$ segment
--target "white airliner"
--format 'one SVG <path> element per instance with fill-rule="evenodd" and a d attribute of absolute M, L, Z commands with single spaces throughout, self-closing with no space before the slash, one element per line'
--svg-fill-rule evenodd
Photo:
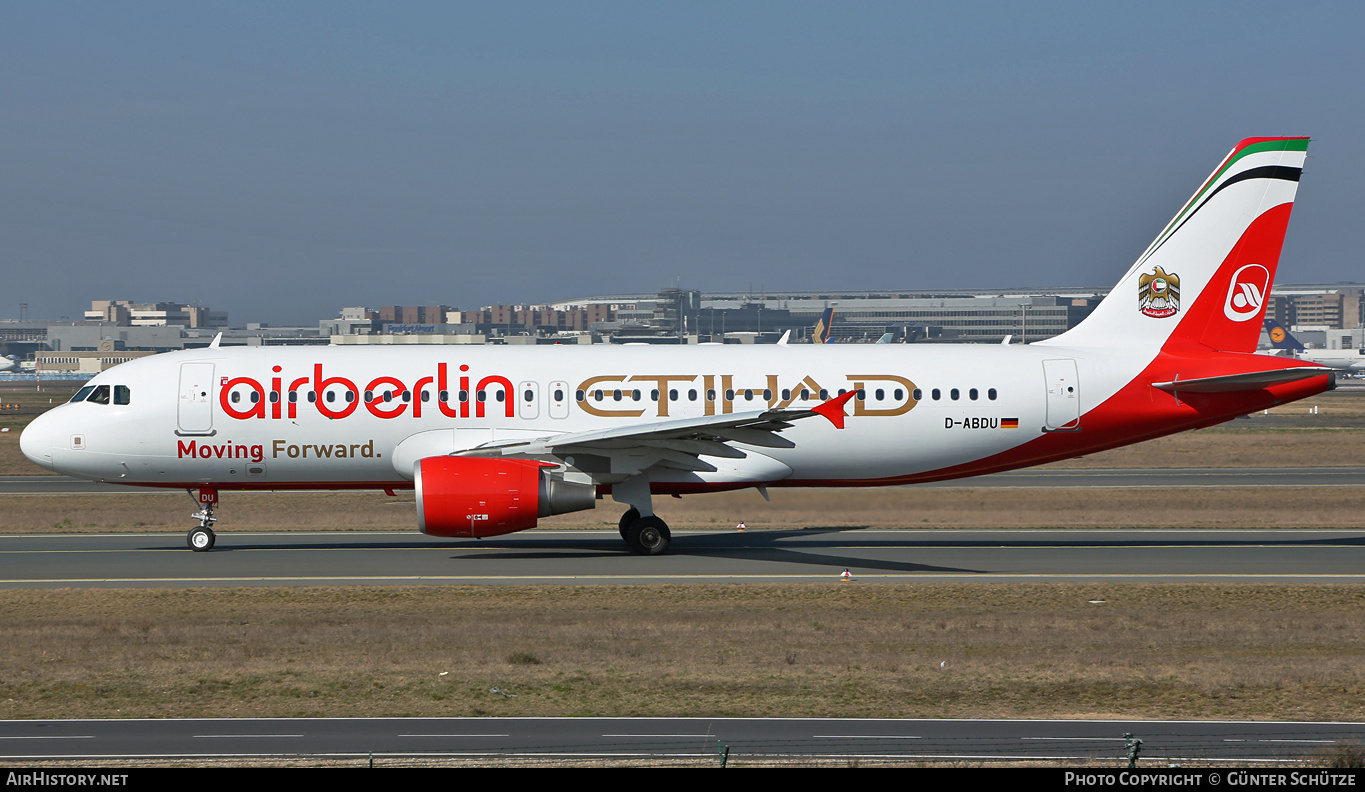
<path fill-rule="evenodd" d="M 1251 138 L 1238 144 L 1086 320 L 1062 336 L 1028 345 L 825 345 L 296 347 L 208 348 L 135 359 L 97 375 L 69 401 L 35 420 L 21 435 L 24 455 L 44 468 L 97 481 L 197 491 L 201 508 L 187 542 L 196 551 L 214 546 L 215 507 L 221 490 L 344 489 L 415 489 L 419 529 L 433 536 L 486 537 L 535 527 L 539 517 L 591 508 L 605 494 L 628 507 L 620 521 L 621 536 L 638 554 L 662 554 L 671 542 L 668 527 L 654 512 L 652 496 L 754 488 L 894 485 L 966 477 L 1049 462 L 1217 423 L 1332 388 L 1331 371 L 1301 361 L 1253 353 L 1306 153 L 1307 138 Z"/>
<path fill-rule="evenodd" d="M 1282 325 L 1271 319 L 1266 319 L 1264 325 L 1272 346 L 1279 355 L 1310 362 L 1355 375 L 1365 372 L 1365 349 L 1349 349 L 1335 350 L 1307 349 Z"/>

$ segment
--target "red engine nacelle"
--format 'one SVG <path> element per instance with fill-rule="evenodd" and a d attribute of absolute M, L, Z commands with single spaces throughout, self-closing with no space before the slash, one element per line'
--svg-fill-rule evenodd
<path fill-rule="evenodd" d="M 535 527 L 539 517 L 594 508 L 596 493 L 593 484 L 565 481 L 554 473 L 555 466 L 544 462 L 496 458 L 443 456 L 421 459 L 415 467 L 415 487 L 419 526 L 422 532 L 433 536 L 484 537 L 505 534 Z"/>

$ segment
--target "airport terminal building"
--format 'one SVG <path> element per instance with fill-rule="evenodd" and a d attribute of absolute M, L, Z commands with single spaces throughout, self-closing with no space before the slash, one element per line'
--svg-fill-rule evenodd
<path fill-rule="evenodd" d="M 1091 288 L 1032 288 L 983 292 L 911 291 L 860 291 L 712 293 L 674 288 L 651 294 L 611 294 L 583 297 L 545 305 L 499 305 L 466 312 L 445 305 L 342 308 L 338 317 L 299 327 L 273 327 L 258 323 L 229 328 L 226 313 L 195 306 L 103 300 L 94 301 L 85 321 L 0 321 L 0 353 L 31 361 L 42 353 L 53 367 L 90 368 L 95 357 L 106 366 L 129 352 L 152 353 L 207 346 L 221 331 L 224 345 L 430 344 L 773 343 L 789 332 L 792 342 L 806 341 L 825 310 L 833 309 L 832 342 L 969 343 L 1033 342 L 1056 336 L 1084 320 L 1108 291 Z M 1305 344 L 1329 349 L 1365 347 L 1365 284 L 1284 284 L 1273 288 L 1266 315 L 1293 329 Z"/>

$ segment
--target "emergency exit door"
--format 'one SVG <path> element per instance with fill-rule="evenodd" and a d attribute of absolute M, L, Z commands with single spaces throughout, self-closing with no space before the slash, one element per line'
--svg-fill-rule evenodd
<path fill-rule="evenodd" d="M 1046 400 L 1046 431 L 1079 431 L 1080 408 L 1078 374 L 1075 360 L 1068 359 L 1043 360 L 1047 391 Z"/>

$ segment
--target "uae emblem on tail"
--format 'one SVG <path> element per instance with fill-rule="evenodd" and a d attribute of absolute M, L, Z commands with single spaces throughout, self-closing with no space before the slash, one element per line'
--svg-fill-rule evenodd
<path fill-rule="evenodd" d="M 1172 316 L 1179 312 L 1179 276 L 1175 274 L 1168 274 L 1158 265 L 1152 272 L 1139 276 L 1139 308 L 1142 314 L 1156 318 L 1164 318 Z"/>

